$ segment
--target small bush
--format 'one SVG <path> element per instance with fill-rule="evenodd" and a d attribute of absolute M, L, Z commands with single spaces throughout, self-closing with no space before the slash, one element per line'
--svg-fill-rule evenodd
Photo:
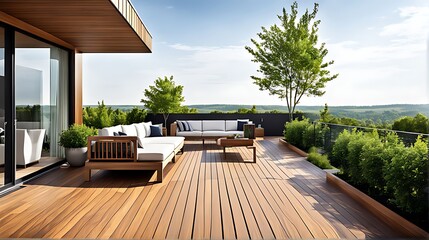
<path fill-rule="evenodd" d="M 307 160 L 317 166 L 322 169 L 331 169 L 333 168 L 328 159 L 328 156 L 326 155 L 322 155 L 316 151 L 318 150 L 314 147 L 310 149 L 310 152 L 307 158 Z"/>
<path fill-rule="evenodd" d="M 362 170 L 362 176 L 364 181 L 372 188 L 374 188 L 380 191 L 384 191 L 385 185 L 384 179 L 382 178 L 384 165 L 386 160 L 385 159 L 385 145 L 381 142 L 379 138 L 368 138 L 362 148 L 362 152 L 360 156 L 361 157 L 360 166 Z"/>
<path fill-rule="evenodd" d="M 351 133 L 349 131 L 345 130 L 344 131 L 340 133 L 333 146 L 331 155 L 331 161 L 334 166 L 343 168 L 344 171 L 347 171 L 348 166 L 347 162 L 348 150 L 347 146 L 350 141 L 351 137 Z"/>
<path fill-rule="evenodd" d="M 68 130 L 63 131 L 60 135 L 60 137 L 59 144 L 65 148 L 79 148 L 86 147 L 87 145 L 87 139 L 89 136 L 93 136 L 98 134 L 97 130 L 87 126 L 83 125 L 73 124 L 75 125 L 70 126 Z"/>
<path fill-rule="evenodd" d="M 134 107 L 131 111 L 126 114 L 126 120 L 127 124 L 140 123 L 145 121 L 145 118 L 147 114 L 147 111 L 143 109 L 140 109 L 136 107 Z"/>
<path fill-rule="evenodd" d="M 362 132 L 352 131 L 350 140 L 347 146 L 348 155 L 347 153 L 348 168 L 346 172 L 350 178 L 352 182 L 359 184 L 366 183 L 362 176 L 361 155 L 363 151 L 363 147 L 367 141 L 372 138 L 367 136 L 369 135 Z M 376 138 L 378 139 L 378 135 Z"/>
<path fill-rule="evenodd" d="M 428 185 L 427 181 L 428 177 L 428 148 L 427 143 L 420 138 L 418 138 L 413 146 L 409 147 L 399 147 L 400 149 L 392 159 L 390 163 L 386 166 L 385 173 L 385 179 L 388 188 L 393 190 L 394 202 L 401 208 L 410 213 L 428 213 L 428 198 L 427 193 L 428 189 Z"/>
<path fill-rule="evenodd" d="M 308 119 L 304 119 L 303 121 L 295 120 L 291 122 L 287 122 L 285 125 L 284 136 L 287 142 L 303 150 L 308 150 L 308 148 L 306 149 L 303 143 L 303 133 L 311 124 Z"/>
<path fill-rule="evenodd" d="M 303 144 L 304 149 L 309 149 L 314 146 L 317 147 L 324 147 L 324 140 L 325 134 L 328 129 L 327 127 L 321 126 L 323 125 L 318 123 L 314 124 L 311 124 L 311 123 L 304 129 L 303 134 L 303 141 L 302 146 Z"/>

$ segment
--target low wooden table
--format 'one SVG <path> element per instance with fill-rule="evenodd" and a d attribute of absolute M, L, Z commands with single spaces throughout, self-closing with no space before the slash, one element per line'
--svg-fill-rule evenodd
<path fill-rule="evenodd" d="M 256 148 L 254 145 L 253 147 L 254 141 L 253 139 L 243 138 L 231 139 L 223 138 L 219 138 L 217 141 L 217 145 L 221 146 L 223 147 L 224 157 L 226 157 L 226 148 L 229 147 L 245 147 L 249 149 L 253 149 L 253 163 L 256 163 Z"/>

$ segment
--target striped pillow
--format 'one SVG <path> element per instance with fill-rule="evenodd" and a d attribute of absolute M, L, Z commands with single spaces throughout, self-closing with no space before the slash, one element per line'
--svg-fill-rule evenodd
<path fill-rule="evenodd" d="M 187 121 L 177 121 L 177 124 L 179 131 L 193 131 L 192 127 L 190 125 Z"/>

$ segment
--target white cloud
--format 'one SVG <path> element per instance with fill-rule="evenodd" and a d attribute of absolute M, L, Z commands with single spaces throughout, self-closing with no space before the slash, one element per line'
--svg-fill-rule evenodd
<path fill-rule="evenodd" d="M 429 32 L 429 7 L 413 7 L 405 7 L 399 9 L 399 16 L 404 20 L 400 22 L 387 25 L 384 27 L 379 36 L 384 36 L 398 38 L 405 38 L 409 41 L 418 41 L 425 40 Z"/>
<path fill-rule="evenodd" d="M 372 44 L 362 44 L 355 41 L 346 41 L 326 44 L 329 51 L 328 59 L 334 59 L 333 72 L 340 72 L 339 78 L 334 80 L 335 84 L 328 84 L 326 96 L 322 97 L 329 102 L 343 102 L 347 104 L 353 104 L 360 105 L 366 102 L 376 104 L 403 103 L 427 103 L 426 90 L 427 81 L 425 77 L 426 40 L 428 36 L 429 24 L 429 7 L 422 8 L 408 7 L 398 9 L 400 22 L 389 24 L 383 27 L 377 40 Z"/>

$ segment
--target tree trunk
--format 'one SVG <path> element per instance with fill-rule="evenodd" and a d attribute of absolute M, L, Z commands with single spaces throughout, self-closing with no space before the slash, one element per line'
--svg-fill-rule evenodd
<path fill-rule="evenodd" d="M 164 123 L 164 127 L 167 127 L 167 120 L 169 116 L 168 112 L 167 114 L 165 113 L 163 113 Z"/>

